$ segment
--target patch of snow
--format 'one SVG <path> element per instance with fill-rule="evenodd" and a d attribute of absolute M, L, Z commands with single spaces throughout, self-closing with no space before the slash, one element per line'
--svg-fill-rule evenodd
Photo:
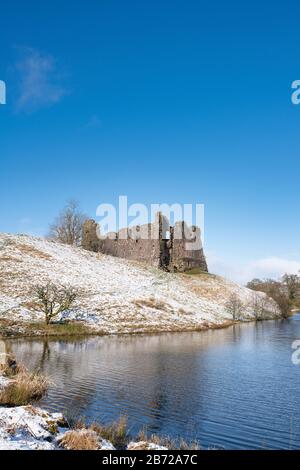
<path fill-rule="evenodd" d="M 68 435 L 72 436 L 74 433 L 80 438 L 85 438 L 92 437 L 93 439 L 97 444 L 97 450 L 116 450 L 112 443 L 106 440 L 101 438 L 94 430 L 88 429 L 79 429 L 75 430 L 69 430 L 64 433 L 62 433 L 58 436 L 57 441 L 59 445 L 63 445 L 61 443 L 64 437 L 68 438 Z M 63 446 L 65 450 L 70 450 L 66 444 L 65 442 Z"/>
<path fill-rule="evenodd" d="M 101 442 L 100 447 L 101 445 L 100 450 L 116 450 L 114 446 L 113 447 L 112 443 L 104 439 L 102 439 Z"/>
<path fill-rule="evenodd" d="M 11 379 L 8 378 L 3 376 L 4 375 L 0 375 L 0 390 L 1 390 L 11 383 Z"/>
<path fill-rule="evenodd" d="M 163 446 L 162 446 L 152 443 L 145 441 L 140 441 L 138 442 L 130 442 L 127 447 L 127 450 L 133 450 L 131 451 L 142 450 L 168 450 L 168 448 Z"/>
<path fill-rule="evenodd" d="M 63 416 L 58 413 L 51 414 L 41 409 L 30 406 L 23 406 L 11 408 L 0 407 L 0 450 L 53 450 L 56 448 L 55 437 L 50 431 L 51 425 L 56 424 L 63 420 Z"/>

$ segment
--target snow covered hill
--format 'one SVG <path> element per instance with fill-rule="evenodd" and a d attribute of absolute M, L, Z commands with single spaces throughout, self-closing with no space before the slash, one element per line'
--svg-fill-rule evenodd
<path fill-rule="evenodd" d="M 236 294 L 244 304 L 243 320 L 254 319 L 253 299 L 254 293 L 246 288 L 233 283 L 220 277 L 204 273 L 192 276 L 187 274 L 171 274 L 134 262 L 105 255 L 89 252 L 44 239 L 21 235 L 0 234 L 0 318 L 12 319 L 22 322 L 30 322 L 43 319 L 43 315 L 33 310 L 33 286 L 50 281 L 60 285 L 67 285 L 76 288 L 80 294 L 73 309 L 64 314 L 64 318 L 83 321 L 99 332 L 108 333 L 129 333 L 185 330 L 211 327 L 225 323 L 232 319 L 225 306 L 232 293 Z M 278 307 L 269 298 L 266 304 L 268 319 L 279 316 Z"/>

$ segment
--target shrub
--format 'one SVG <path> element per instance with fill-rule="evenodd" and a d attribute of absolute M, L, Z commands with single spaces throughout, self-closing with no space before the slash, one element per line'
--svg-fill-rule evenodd
<path fill-rule="evenodd" d="M 99 450 L 99 438 L 96 432 L 91 429 L 76 429 L 72 430 L 66 432 L 60 442 L 63 447 L 68 450 Z"/>
<path fill-rule="evenodd" d="M 37 285 L 34 289 L 34 293 L 37 300 L 36 303 L 36 309 L 42 310 L 45 315 L 46 324 L 49 325 L 52 319 L 70 308 L 76 300 L 77 294 L 73 288 L 64 286 L 58 286 L 50 282 L 45 285 Z"/>
<path fill-rule="evenodd" d="M 49 382 L 47 378 L 35 372 L 29 373 L 24 367 L 20 367 L 16 374 L 14 374 L 11 382 L 0 393 L 0 405 L 9 406 L 22 406 L 31 403 L 32 401 L 40 399 L 47 391 L 49 384 Z"/>
<path fill-rule="evenodd" d="M 280 310 L 281 314 L 283 318 L 287 318 L 291 314 L 292 303 L 287 290 L 286 289 L 284 283 L 270 279 L 262 280 L 258 279 L 254 279 L 246 285 L 247 287 L 255 291 L 264 292 L 268 296 L 272 298 L 277 304 Z M 262 303 L 267 303 L 261 298 L 254 298 L 253 305 L 255 309 L 259 316 L 263 315 L 263 311 L 266 306 L 267 305 L 263 306 Z"/>
<path fill-rule="evenodd" d="M 102 425 L 97 423 L 93 423 L 90 428 L 97 433 L 101 438 L 109 441 L 118 449 L 124 449 L 129 441 L 129 435 L 127 427 L 127 416 L 121 416 L 118 421 L 116 421 L 109 425 Z"/>

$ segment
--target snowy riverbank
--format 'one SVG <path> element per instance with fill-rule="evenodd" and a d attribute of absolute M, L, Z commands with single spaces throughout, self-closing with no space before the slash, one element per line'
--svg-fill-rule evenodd
<path fill-rule="evenodd" d="M 89 252 L 44 239 L 21 235 L 0 234 L 0 312 L 2 321 L 16 322 L 20 334 L 28 335 L 28 324 L 33 335 L 40 334 L 34 323 L 43 321 L 43 315 L 34 309 L 33 286 L 51 281 L 56 284 L 72 286 L 79 293 L 76 305 L 62 316 L 64 320 L 75 320 L 88 327 L 93 333 L 109 334 L 196 330 L 225 325 L 233 319 L 225 307 L 232 294 L 236 295 L 243 304 L 242 320 L 249 321 L 254 319 L 253 300 L 253 291 L 217 276 L 205 273 L 194 275 L 167 273 L 157 269 L 126 260 Z M 279 316 L 278 308 L 272 300 L 265 298 L 266 318 L 275 318 Z M 8 324 L 6 330 L 8 335 L 13 335 L 17 326 Z M 261 296 L 265 294 L 254 294 Z"/>
<path fill-rule="evenodd" d="M 68 450 L 67 442 L 74 443 L 76 438 L 76 445 L 88 442 L 93 444 L 94 450 L 111 451 L 116 450 L 112 443 L 98 435 L 95 431 L 87 429 L 69 430 L 61 413 L 50 413 L 42 409 L 27 405 L 29 406 L 14 407 L 10 408 L 4 407 L 0 407 L 0 450 L 54 450 L 63 449 Z M 167 449 L 166 447 L 144 441 L 131 442 L 127 445 L 125 450 L 163 450 Z"/>

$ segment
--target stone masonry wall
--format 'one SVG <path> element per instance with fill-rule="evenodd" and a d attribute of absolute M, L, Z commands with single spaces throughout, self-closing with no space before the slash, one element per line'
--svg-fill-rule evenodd
<path fill-rule="evenodd" d="M 198 227 L 191 227 L 189 230 L 184 222 L 176 223 L 174 227 L 170 227 L 168 220 L 159 212 L 154 223 L 134 227 L 130 229 L 123 229 L 116 233 L 107 234 L 105 238 L 101 238 L 100 228 L 96 222 L 92 220 L 86 221 L 83 228 L 82 247 L 87 250 L 98 252 L 126 259 L 139 261 L 147 264 L 173 272 L 183 272 L 194 268 L 198 268 L 203 271 L 208 271 L 206 261 L 201 243 L 200 230 Z M 192 242 L 195 245 L 191 251 L 187 249 Z M 194 242 L 198 240 L 197 244 Z"/>

